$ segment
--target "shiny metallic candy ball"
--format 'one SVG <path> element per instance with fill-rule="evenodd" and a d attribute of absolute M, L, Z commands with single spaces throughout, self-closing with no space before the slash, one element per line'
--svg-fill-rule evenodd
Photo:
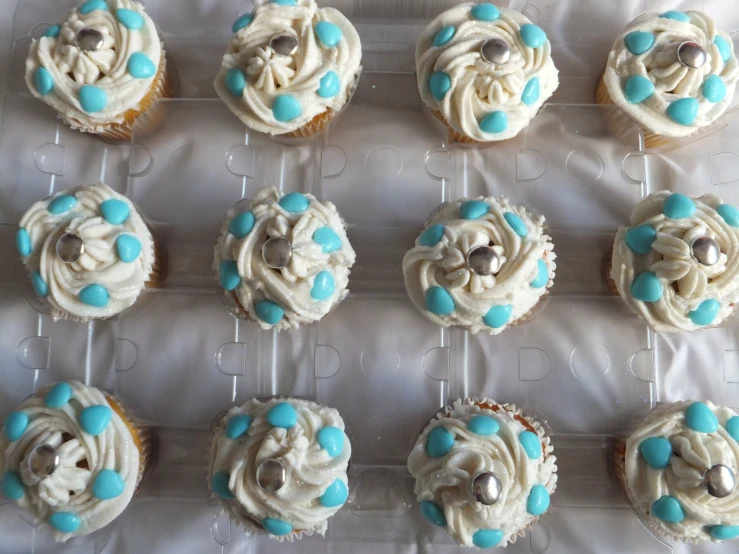
<path fill-rule="evenodd" d="M 292 246 L 289 240 L 284 237 L 270 237 L 264 244 L 262 250 L 262 255 L 265 262 L 270 268 L 277 269 L 281 269 L 287 266 L 290 262 L 292 255 Z"/>
<path fill-rule="evenodd" d="M 471 250 L 468 254 L 467 259 L 467 263 L 470 269 L 475 273 L 483 276 L 496 274 L 500 270 L 502 263 L 499 255 L 491 246 L 480 246 Z"/>
<path fill-rule="evenodd" d="M 104 43 L 103 34 L 95 28 L 82 28 L 75 34 L 75 43 L 80 50 L 85 51 L 96 51 L 102 48 Z"/>
<path fill-rule="evenodd" d="M 26 461 L 29 472 L 35 479 L 39 481 L 53 474 L 60 464 L 60 457 L 55 448 L 47 444 L 42 444 L 31 451 Z"/>
<path fill-rule="evenodd" d="M 707 266 L 712 266 L 718 262 L 721 254 L 721 251 L 716 241 L 712 238 L 708 236 L 702 236 L 696 238 L 691 245 L 691 254 L 693 258 L 701 264 Z"/>
<path fill-rule="evenodd" d="M 497 65 L 503 65 L 508 62 L 511 56 L 511 49 L 509 44 L 505 40 L 498 38 L 487 39 L 481 46 L 480 53 L 482 58 L 488 62 Z"/>
<path fill-rule="evenodd" d="M 734 471 L 728 466 L 720 464 L 716 464 L 706 471 L 703 477 L 703 485 L 711 496 L 718 498 L 723 498 L 734 492 L 736 485 L 736 479 Z"/>
<path fill-rule="evenodd" d="M 65 263 L 74 263 L 80 258 L 85 251 L 85 247 L 83 239 L 72 233 L 66 233 L 60 237 L 57 241 L 55 249 L 57 257 Z"/>
<path fill-rule="evenodd" d="M 287 471 L 281 462 L 276 459 L 266 459 L 258 466 L 256 474 L 257 481 L 261 489 L 267 492 L 275 492 L 280 489 L 285 485 L 287 476 Z"/>
<path fill-rule="evenodd" d="M 477 475 L 472 482 L 472 494 L 478 502 L 488 506 L 497 503 L 502 494 L 502 486 L 498 477 L 493 472 L 484 472 Z"/>
<path fill-rule="evenodd" d="M 292 56 L 298 49 L 298 38 L 291 34 L 278 34 L 271 38 L 269 45 L 272 50 L 277 54 L 285 56 Z"/>
<path fill-rule="evenodd" d="M 703 66 L 707 60 L 707 52 L 698 44 L 691 41 L 684 42 L 678 47 L 677 52 L 678 61 L 685 67 L 694 69 Z"/>

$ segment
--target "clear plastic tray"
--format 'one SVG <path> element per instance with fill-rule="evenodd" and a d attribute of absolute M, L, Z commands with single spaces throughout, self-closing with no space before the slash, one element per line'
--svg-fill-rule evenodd
<path fill-rule="evenodd" d="M 604 121 L 612 107 L 592 105 L 592 92 L 616 33 L 643 10 L 704 9 L 729 30 L 739 26 L 739 13 L 717 0 L 673 2 L 647 1 L 512 0 L 510 4 L 548 31 L 562 85 L 530 126 L 514 139 L 481 151 L 451 146 L 425 116 L 414 80 L 414 43 L 426 22 L 458 1 L 338 0 L 321 4 L 337 6 L 354 22 L 362 38 L 364 71 L 352 102 L 317 142 L 289 147 L 247 130 L 216 97 L 212 87 L 233 18 L 252 9 L 248 1 L 212 2 L 205 11 L 195 0 L 174 9 L 171 2 L 148 0 L 145 7 L 160 26 L 179 79 L 180 98 L 159 101 L 136 124 L 131 145 L 112 145 L 69 129 L 26 90 L 22 72 L 30 40 L 61 18 L 76 0 L 21 0 L 16 12 L 0 143 L 5 171 L 0 186 L 0 324 L 0 417 L 44 384 L 72 378 L 113 391 L 141 422 L 158 427 L 159 463 L 125 514 L 105 530 L 55 547 L 49 533 L 12 505 L 0 506 L 0 530 L 17 551 L 94 553 L 110 548 L 123 552 L 148 552 L 152 543 L 131 531 L 172 505 L 180 516 L 158 526 L 158 535 L 174 533 L 183 520 L 198 528 L 203 552 L 241 552 L 268 539 L 249 539 L 209 500 L 205 462 L 211 421 L 228 403 L 271 394 L 305 396 L 340 409 L 353 445 L 349 503 L 330 521 L 327 536 L 305 538 L 295 547 L 302 552 L 345 551 L 349 542 L 451 548 L 451 538 L 422 521 L 404 461 L 421 427 L 437 409 L 463 396 L 484 395 L 519 406 L 549 420 L 559 464 L 559 483 L 551 512 L 508 551 L 556 554 L 597 550 L 592 537 L 632 552 L 670 552 L 674 547 L 653 536 L 631 512 L 609 475 L 608 462 L 614 437 L 623 435 L 659 401 L 705 397 L 735 407 L 739 391 L 738 331 L 728 325 L 692 334 L 659 336 L 602 288 L 600 262 L 634 205 L 651 191 L 713 192 L 739 204 L 739 119 L 712 136 L 667 154 L 645 154 L 639 127 L 617 140 L 610 136 Z M 442 201 L 480 195 L 505 195 L 546 215 L 558 255 L 555 285 L 534 321 L 495 337 L 436 327 L 415 310 L 405 292 L 400 264 L 427 215 Z M 217 286 L 211 258 L 223 215 L 230 206 L 266 185 L 311 193 L 334 202 L 348 223 L 357 262 L 350 279 L 351 295 L 320 323 L 279 334 L 231 317 Z M 68 187 L 100 180 L 130 197 L 150 219 L 169 251 L 169 273 L 162 289 L 145 292 L 134 307 L 115 319 L 88 323 L 54 322 L 35 299 L 13 245 L 17 222 L 32 202 Z"/>

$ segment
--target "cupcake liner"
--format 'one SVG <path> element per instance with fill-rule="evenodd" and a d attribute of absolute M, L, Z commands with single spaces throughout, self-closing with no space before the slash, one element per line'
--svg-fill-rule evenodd
<path fill-rule="evenodd" d="M 168 268 L 167 263 L 167 256 L 164 244 L 155 232 L 151 225 L 147 224 L 153 240 L 154 246 L 154 260 L 150 274 L 144 285 L 145 289 L 154 289 L 159 288 L 166 277 Z"/>
<path fill-rule="evenodd" d="M 616 283 L 612 278 L 613 256 L 613 246 L 606 252 L 601 261 L 601 276 L 603 285 L 610 296 L 620 296 Z"/>

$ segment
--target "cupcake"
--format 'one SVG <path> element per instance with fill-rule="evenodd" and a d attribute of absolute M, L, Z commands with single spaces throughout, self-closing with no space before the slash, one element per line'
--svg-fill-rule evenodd
<path fill-rule="evenodd" d="M 551 47 L 544 31 L 519 12 L 487 3 L 465 3 L 445 11 L 433 20 L 422 33 L 416 46 L 416 71 L 421 98 L 433 115 L 445 124 L 450 141 L 462 143 L 492 143 L 514 137 L 527 125 L 558 86 L 558 72 L 551 58 Z"/>
<path fill-rule="evenodd" d="M 556 459 L 549 439 L 540 423 L 523 415 L 515 406 L 508 404 L 501 405 L 489 399 L 468 398 L 440 411 L 423 430 L 408 459 L 408 468 L 415 481 L 414 491 L 419 502 L 421 513 L 434 525 L 445 528 L 458 544 L 469 547 L 487 548 L 514 543 L 549 508 L 551 495 L 557 486 Z"/>
<path fill-rule="evenodd" d="M 480 197 L 473 200 L 461 199 L 449 204 L 443 204 L 427 219 L 421 234 L 403 259 L 403 270 L 406 288 L 413 303 L 428 319 L 441 326 L 460 325 L 472 333 L 483 332 L 498 334 L 509 326 L 525 323 L 534 316 L 533 310 L 552 285 L 556 266 L 551 238 L 545 234 L 545 219 L 530 212 L 523 206 L 512 205 L 507 198 Z"/>
<path fill-rule="evenodd" d="M 707 541 L 723 541 L 739 537 L 739 493 L 736 489 L 736 474 L 739 469 L 739 417 L 732 409 L 715 405 L 709 401 L 697 402 L 684 401 L 660 406 L 650 412 L 634 432 L 626 439 L 616 443 L 614 451 L 615 473 L 636 512 L 647 521 L 651 528 L 664 537 L 695 544 Z"/>
<path fill-rule="evenodd" d="M 114 141 L 126 141 L 130 139 L 134 123 L 157 99 L 170 96 L 169 85 L 165 76 L 166 64 L 164 50 L 155 25 L 140 3 L 131 0 L 88 0 L 77 8 L 70 11 L 64 21 L 47 29 L 38 40 L 32 40 L 26 64 L 25 80 L 31 93 L 55 109 L 59 118 L 74 129 L 95 134 Z"/>
<path fill-rule="evenodd" d="M 105 526 L 119 516 L 129 503 L 146 470 L 153 463 L 154 443 L 149 429 L 137 426 L 119 402 L 109 394 L 75 381 L 69 381 L 46 387 L 22 402 L 19 407 L 6 418 L 0 437 L 0 465 L 1 485 L 4 495 L 31 513 L 35 519 L 51 526 L 57 541 L 63 542 L 73 537 L 87 535 Z"/>
<path fill-rule="evenodd" d="M 271 135 L 282 135 L 290 137 L 306 137 L 319 133 L 350 99 L 361 71 L 361 47 L 358 34 L 348 19 L 335 8 L 318 8 L 315 0 L 286 0 L 282 1 L 254 0 L 254 13 L 243 14 L 232 25 L 233 34 L 214 85 L 219 96 L 233 113 L 250 129 Z"/>
<path fill-rule="evenodd" d="M 209 460 L 208 480 L 212 493 L 233 520 L 251 535 L 268 535 L 272 538 L 291 541 L 304 535 L 325 534 L 328 519 L 339 510 L 348 498 L 347 468 L 351 454 L 351 445 L 344 431 L 344 423 L 337 410 L 306 400 L 276 397 L 267 400 L 251 399 L 244 404 L 230 409 L 216 422 Z"/>
<path fill-rule="evenodd" d="M 133 304 L 144 288 L 157 287 L 163 276 L 164 267 L 163 252 L 145 221 L 130 200 L 101 183 L 96 185 L 87 185 L 64 191 L 34 204 L 23 216 L 16 237 L 16 246 L 30 275 L 34 290 L 50 308 L 54 320 L 67 319 L 78 321 L 107 318 L 117 315 Z"/>
<path fill-rule="evenodd" d="M 596 102 L 602 104 L 615 104 L 624 112 L 620 128 L 625 128 L 635 122 L 643 129 L 646 148 L 655 148 L 680 145 L 678 139 L 695 138 L 717 129 L 719 120 L 732 102 L 739 71 L 731 37 L 726 33 L 717 29 L 712 19 L 702 12 L 692 11 L 685 12 L 669 11 L 661 14 L 645 13 L 633 20 L 616 40 L 596 89 Z M 619 133 L 619 122 L 616 118 L 614 130 Z"/>
<path fill-rule="evenodd" d="M 608 291 L 619 294 L 630 308 L 659 332 L 691 331 L 719 323 L 733 312 L 735 303 L 739 300 L 739 210 L 714 195 L 690 196 L 662 191 L 650 195 L 637 206 L 632 213 L 629 226 L 620 228 L 615 239 L 610 266 L 606 266 Z"/>
<path fill-rule="evenodd" d="M 348 276 L 355 260 L 355 254 L 347 238 L 344 222 L 332 202 L 318 200 L 313 195 L 294 192 L 284 195 L 272 186 L 259 191 L 254 198 L 241 202 L 228 212 L 215 250 L 214 265 L 220 284 L 233 304 L 235 315 L 242 318 L 256 320 L 263 329 L 274 328 L 279 331 L 320 320 L 347 295 Z"/>

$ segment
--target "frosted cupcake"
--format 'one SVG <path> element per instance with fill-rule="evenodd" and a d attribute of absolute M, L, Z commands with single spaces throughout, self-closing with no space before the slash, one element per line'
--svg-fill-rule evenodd
<path fill-rule="evenodd" d="M 355 260 L 355 254 L 346 235 L 345 224 L 332 202 L 318 200 L 313 195 L 294 192 L 284 195 L 272 187 L 260 190 L 254 198 L 241 202 L 227 213 L 220 237 L 215 249 L 214 265 L 220 284 L 233 303 L 236 316 L 247 319 L 255 319 L 263 329 L 283 330 L 318 321 L 336 306 L 347 294 L 348 277 Z"/>
<path fill-rule="evenodd" d="M 89 0 L 68 13 L 64 21 L 47 29 L 38 40 L 32 41 L 26 64 L 26 83 L 32 94 L 55 109 L 60 119 L 75 129 L 99 135 L 108 139 L 124 141 L 130 139 L 134 121 L 159 98 L 171 96 L 165 74 L 166 64 L 164 51 L 155 24 L 145 12 L 142 5 L 132 0 Z"/>
<path fill-rule="evenodd" d="M 733 312 L 735 303 L 739 300 L 739 210 L 711 194 L 690 197 L 682 194 L 663 191 L 650 195 L 633 210 L 629 226 L 620 228 L 615 240 L 607 282 L 611 291 L 620 294 L 627 305 L 657 331 L 664 332 L 691 331 L 718 324 Z"/>
<path fill-rule="evenodd" d="M 267 400 L 251 399 L 241 406 L 230 409 L 215 425 L 215 433 L 210 452 L 208 480 L 212 492 L 233 520 L 250 534 L 267 534 L 272 538 L 291 541 L 303 535 L 325 534 L 328 519 L 339 510 L 348 498 L 347 468 L 351 454 L 351 445 L 345 433 L 343 420 L 335 409 L 322 406 L 310 401 L 290 398 L 274 398 Z"/>
<path fill-rule="evenodd" d="M 616 40 L 609 55 L 608 62 L 596 89 L 596 103 L 616 104 L 628 118 L 620 127 L 626 127 L 632 119 L 643 129 L 646 147 L 654 148 L 679 145 L 678 139 L 695 138 L 716 129 L 721 118 L 732 102 L 739 71 L 731 37 L 725 32 L 717 29 L 712 19 L 702 12 L 692 11 L 670 11 L 663 13 L 646 13 L 633 20 Z"/>
<path fill-rule="evenodd" d="M 144 288 L 157 287 L 163 275 L 164 265 L 163 253 L 146 223 L 130 200 L 101 183 L 96 185 L 87 185 L 64 191 L 34 204 L 21 219 L 16 238 L 16 246 L 30 275 L 34 291 L 50 307 L 53 318 L 83 321 L 112 317 L 131 306 Z"/>
<path fill-rule="evenodd" d="M 530 212 L 523 206 L 512 205 L 507 198 L 480 197 L 474 200 L 462 199 L 442 205 L 427 219 L 422 233 L 403 259 L 403 270 L 406 288 L 413 303 L 428 319 L 441 326 L 460 325 L 474 334 L 480 331 L 497 335 L 507 327 L 527 322 L 533 315 L 532 311 L 553 284 L 556 265 L 551 239 L 544 231 L 545 219 Z"/>
<path fill-rule="evenodd" d="M 465 3 L 445 11 L 431 22 L 422 33 L 416 46 L 416 70 L 420 95 L 435 117 L 445 123 L 451 141 L 465 143 L 492 143 L 514 137 L 529 124 L 544 103 L 558 87 L 558 72 L 551 58 L 551 47 L 544 31 L 519 12 L 487 3 Z"/>
<path fill-rule="evenodd" d="M 47 387 L 25 400 L 6 419 L 0 437 L 0 467 L 1 485 L 4 495 L 32 514 L 36 520 L 51 526 L 56 541 L 64 542 L 73 537 L 87 535 L 105 526 L 119 516 L 129 503 L 148 466 L 153 462 L 153 439 L 149 429 L 137 426 L 115 398 L 94 388 L 72 380 Z"/>
<path fill-rule="evenodd" d="M 739 417 L 732 409 L 715 405 L 708 401 L 702 402 L 684 401 L 660 406 L 653 410 L 627 439 L 616 444 L 614 453 L 616 474 L 635 510 L 648 521 L 649 525 L 662 536 L 694 544 L 706 541 L 723 541 L 739 537 L 739 493 L 736 489 L 736 475 L 739 470 Z"/>
<path fill-rule="evenodd" d="M 483 548 L 506 545 L 515 542 L 550 507 L 550 497 L 557 485 L 556 462 L 550 441 L 540 423 L 523 415 L 514 405 L 500 404 L 488 399 L 467 398 L 440 411 L 423 430 L 408 459 L 408 468 L 415 481 L 415 492 L 423 515 L 434 525 L 445 528 L 456 542 L 463 546 Z"/>
<path fill-rule="evenodd" d="M 230 109 L 248 128 L 267 134 L 294 137 L 307 137 L 321 131 L 333 116 L 349 101 L 360 73 L 361 47 L 358 34 L 348 19 L 334 8 L 318 8 L 315 0 L 288 0 L 284 1 L 254 0 L 255 12 L 242 15 L 232 25 L 233 34 L 214 85 L 217 93 Z"/>

